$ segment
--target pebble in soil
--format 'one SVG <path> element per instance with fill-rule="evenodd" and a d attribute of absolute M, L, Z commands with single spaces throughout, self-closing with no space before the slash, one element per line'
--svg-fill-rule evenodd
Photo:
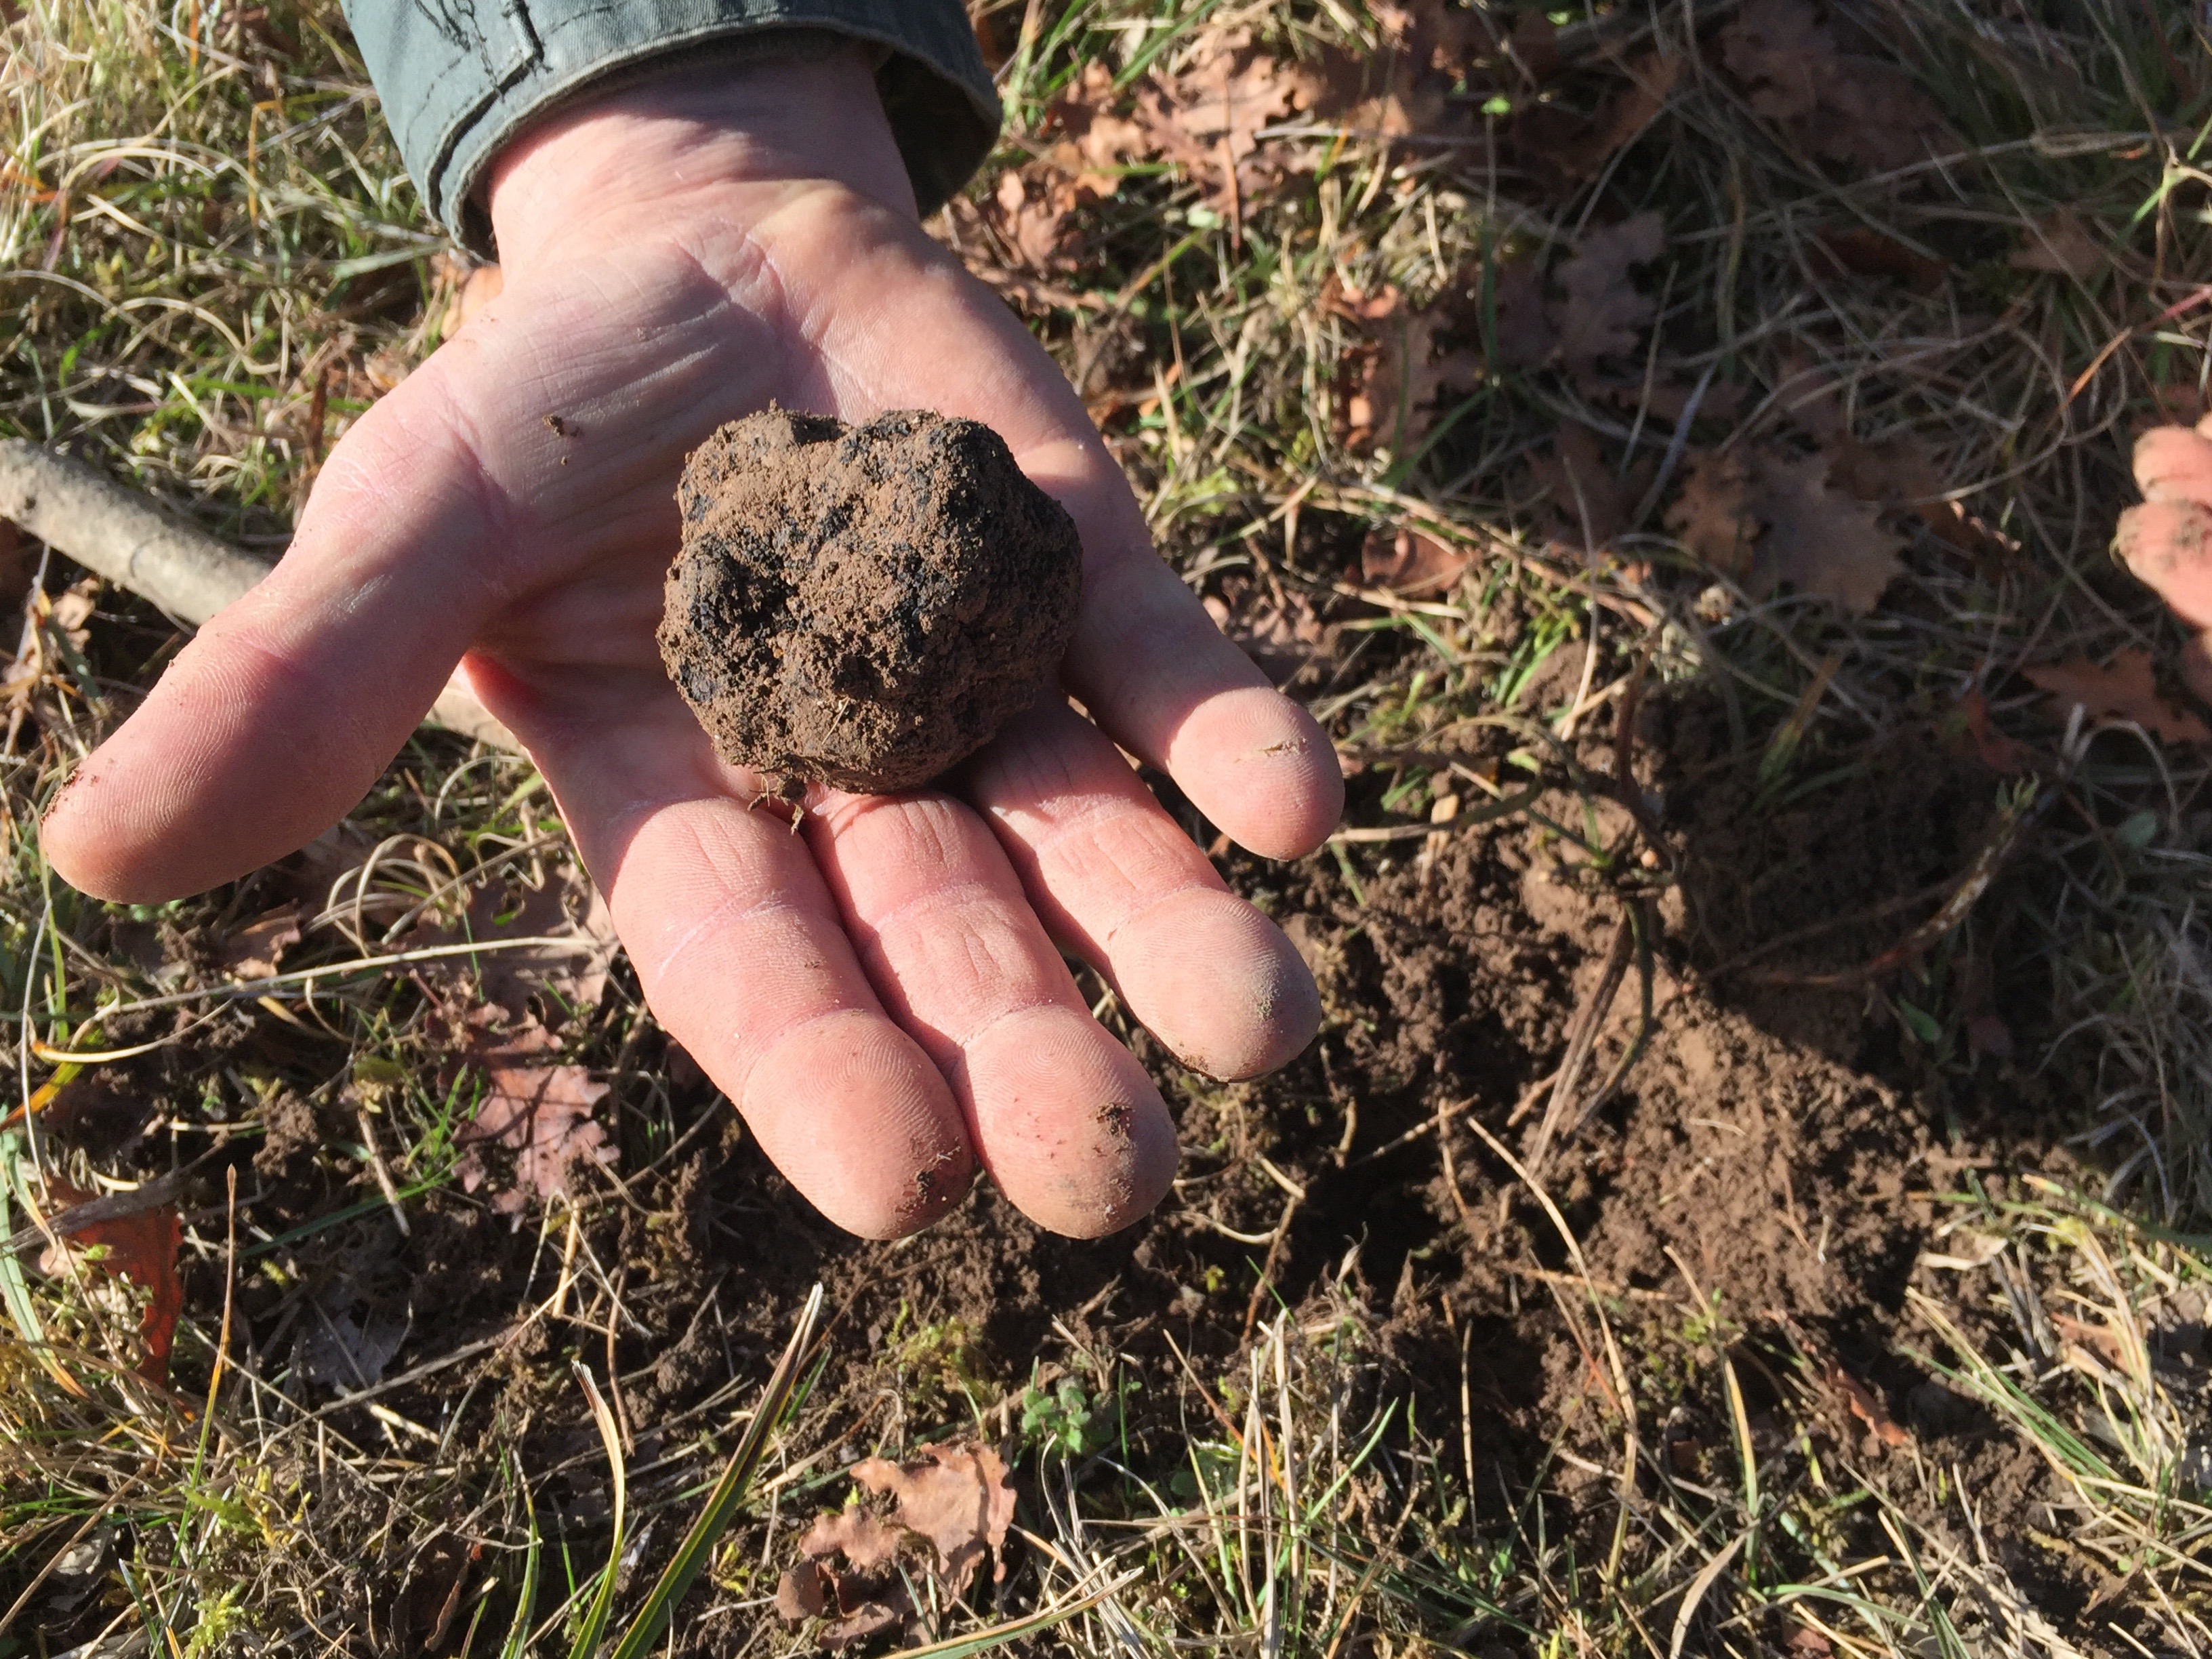
<path fill-rule="evenodd" d="M 1052 683 L 1072 635 L 1081 586 L 1081 546 L 1066 510 L 1023 474 L 1001 437 L 981 423 L 921 410 L 888 412 L 860 426 L 775 407 L 722 427 L 690 456 L 678 489 L 683 550 L 670 572 L 659 642 L 667 670 L 726 761 L 785 780 L 879 793 L 922 786 L 973 753 Z"/>

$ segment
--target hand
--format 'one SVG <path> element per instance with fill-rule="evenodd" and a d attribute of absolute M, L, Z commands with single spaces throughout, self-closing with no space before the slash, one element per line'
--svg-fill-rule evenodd
<path fill-rule="evenodd" d="M 1054 941 L 1097 966 L 1132 1012 L 1187 1064 L 1222 1079 L 1256 1075 L 1295 1055 L 1319 1023 L 1315 988 L 1281 933 L 1225 884 L 1141 786 L 1116 744 L 1170 773 L 1205 814 L 1257 854 L 1290 858 L 1319 844 L 1341 808 L 1333 749 L 1305 712 L 1272 690 L 1152 551 L 1139 510 L 1065 380 L 1007 311 L 924 234 L 866 65 L 854 52 L 818 62 L 678 71 L 561 115 L 501 155 L 489 198 L 507 282 L 501 296 L 360 421 L 332 453 L 278 569 L 185 647 L 138 712 L 88 760 L 46 817 L 44 847 L 64 878 L 100 897 L 151 902 L 229 880 L 301 845 L 355 805 L 425 712 L 456 665 L 538 763 L 612 913 L 654 1012 L 740 1109 L 769 1157 L 835 1222 L 868 1236 L 919 1229 L 958 1200 L 979 1161 L 1017 1206 L 1052 1230 L 1091 1237 L 1129 1223 L 1165 1193 L 1176 1160 L 1174 1124 L 1141 1066 L 1091 1019 Z M 672 493 L 684 455 L 716 427 L 769 402 L 857 419 L 918 406 L 986 421 L 1077 520 L 1085 549 L 1085 603 L 1063 680 L 1094 724 L 1049 698 L 963 768 L 947 792 L 812 798 L 799 836 L 754 801 L 759 781 L 720 763 L 662 671 L 653 635 L 679 531 Z"/>
<path fill-rule="evenodd" d="M 2114 547 L 2133 573 L 2153 588 L 2182 619 L 2200 630 L 2212 629 L 2212 416 L 2196 428 L 2159 428 L 2145 433 L 2136 443 L 2133 469 L 2146 501 L 2121 515 Z M 2212 684 L 2191 684 L 2200 696 L 2212 691 Z"/>

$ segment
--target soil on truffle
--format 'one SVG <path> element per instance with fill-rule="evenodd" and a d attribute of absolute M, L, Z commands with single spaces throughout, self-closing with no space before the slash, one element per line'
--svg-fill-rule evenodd
<path fill-rule="evenodd" d="M 1073 632 L 1081 585 L 1080 538 L 1066 510 L 1023 474 L 1003 440 L 985 425 L 925 411 L 892 411 L 861 425 L 774 408 L 724 426 L 690 457 L 679 489 L 683 550 L 669 575 L 659 641 L 666 669 L 726 762 L 779 776 L 881 793 L 923 785 L 974 752 L 1053 681 Z"/>

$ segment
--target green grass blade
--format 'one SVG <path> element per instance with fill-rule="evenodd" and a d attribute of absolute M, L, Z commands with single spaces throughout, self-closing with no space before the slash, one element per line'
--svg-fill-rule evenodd
<path fill-rule="evenodd" d="M 608 1559 L 584 1623 L 571 1649 L 572 1659 L 590 1659 L 599 1648 L 610 1614 L 626 1539 L 626 1475 L 622 1446 L 616 1421 L 590 1374 L 579 1362 L 571 1363 L 582 1386 L 610 1462 L 614 1486 L 612 1530 Z"/>
<path fill-rule="evenodd" d="M 526 1507 L 527 1538 L 524 1573 L 514 1614 L 501 1650 L 501 1659 L 523 1659 L 528 1648 L 531 1619 L 537 1596 L 542 1552 L 542 1540 L 527 1483 L 518 1467 L 515 1471 Z"/>
<path fill-rule="evenodd" d="M 769 1439 L 796 1389 L 800 1366 L 815 1330 L 824 1296 L 819 1283 L 812 1290 L 789 1342 L 769 1379 L 753 1420 L 699 1515 L 653 1588 L 644 1607 L 615 1650 L 611 1659 L 640 1659 L 664 1630 L 679 1601 L 707 1562 L 711 1551 L 730 1523 L 767 1449 Z"/>

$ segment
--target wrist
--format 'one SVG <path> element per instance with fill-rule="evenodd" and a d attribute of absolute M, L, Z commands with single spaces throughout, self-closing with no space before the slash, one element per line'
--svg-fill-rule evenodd
<path fill-rule="evenodd" d="M 772 210 L 778 202 L 825 185 L 842 187 L 911 219 L 915 210 L 912 189 L 875 85 L 873 48 L 811 33 L 803 45 L 703 61 L 689 56 L 556 111 L 502 151 L 492 168 L 488 199 L 502 264 L 525 267 L 580 234 L 605 234 L 620 225 L 666 226 L 672 214 L 708 212 L 742 225 Z"/>

